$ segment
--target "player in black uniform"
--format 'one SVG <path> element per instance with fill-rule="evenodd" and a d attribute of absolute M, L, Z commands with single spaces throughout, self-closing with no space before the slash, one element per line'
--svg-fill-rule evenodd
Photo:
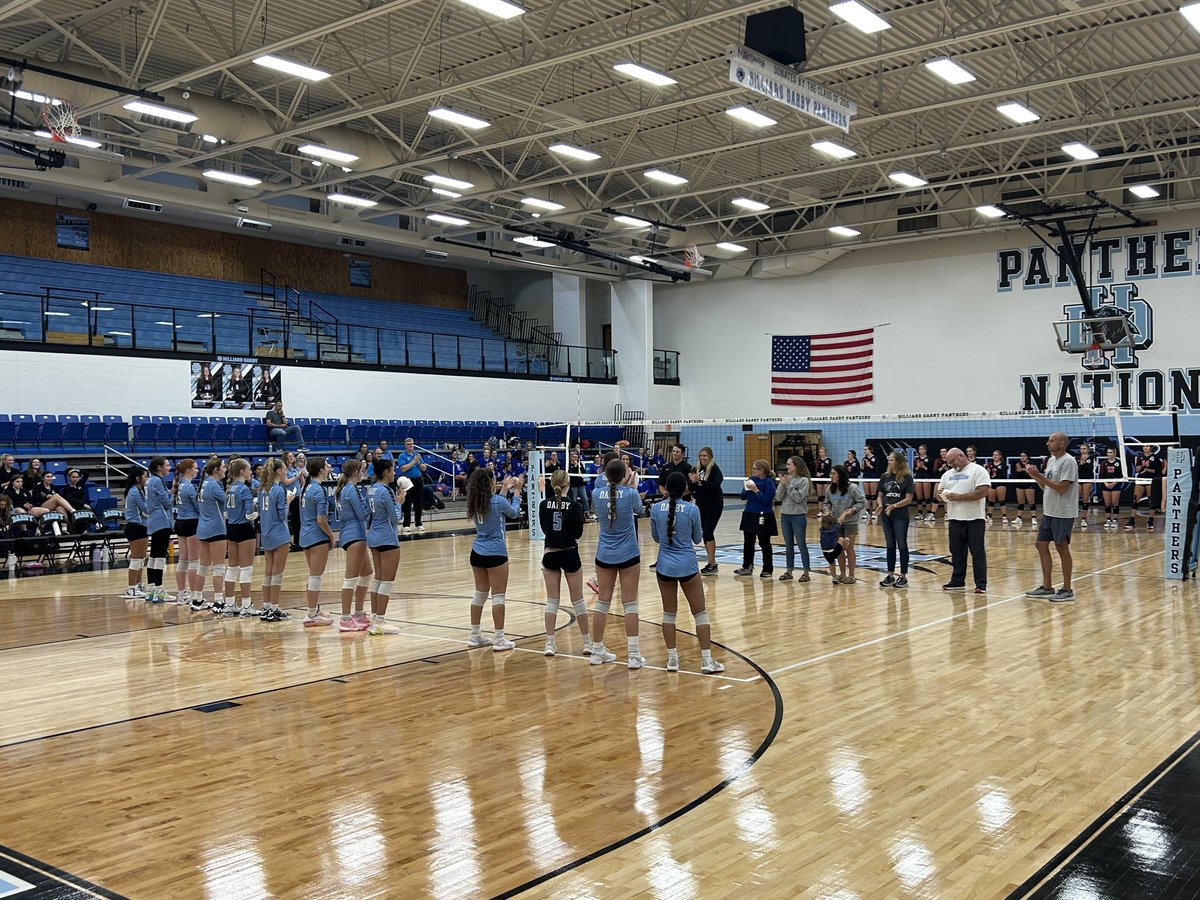
<path fill-rule="evenodd" d="M 1095 467 L 1096 478 L 1101 482 L 1101 491 L 1106 513 L 1105 528 L 1116 528 L 1118 524 L 1120 501 L 1123 486 L 1120 462 L 1117 458 L 1115 447 L 1108 447 L 1105 458 L 1097 461 Z"/>
<path fill-rule="evenodd" d="M 1089 527 L 1088 516 L 1093 495 L 1095 490 L 1095 461 L 1091 451 L 1090 445 L 1085 442 L 1080 445 L 1077 462 L 1080 491 L 1080 503 L 1081 509 L 1080 526 L 1084 531 Z"/>
<path fill-rule="evenodd" d="M 1025 467 L 1030 464 L 1031 460 L 1028 453 L 1021 452 L 1019 458 L 1012 466 L 1012 479 L 1028 484 L 1017 484 L 1015 491 L 1017 503 L 1017 513 L 1012 522 L 1014 527 L 1019 527 L 1023 524 L 1021 514 L 1027 507 L 1030 511 L 1030 519 L 1031 525 L 1036 526 L 1037 522 L 1036 488 L 1030 476 L 1026 474 Z"/>
<path fill-rule="evenodd" d="M 871 521 L 877 521 L 878 516 L 877 493 L 878 495 L 880 473 L 873 445 L 865 444 L 861 461 L 861 471 L 866 502 L 866 512 Z"/>
<path fill-rule="evenodd" d="M 813 477 L 817 492 L 819 505 L 824 501 L 833 464 L 824 446 L 819 446 L 813 469 Z"/>
<path fill-rule="evenodd" d="M 915 501 L 917 505 L 916 516 L 918 521 L 924 520 L 929 512 L 929 501 L 932 495 L 933 486 L 929 480 L 922 480 L 932 478 L 932 468 L 926 444 L 919 444 L 913 459 L 912 472 L 915 484 Z"/>
<path fill-rule="evenodd" d="M 1145 506 L 1148 510 L 1147 531 L 1153 531 L 1156 512 L 1163 502 L 1163 480 L 1166 474 L 1165 458 L 1155 453 L 1152 445 L 1143 445 L 1142 449 L 1135 459 L 1134 463 L 1136 476 L 1140 479 L 1151 479 L 1148 484 L 1134 484 L 1134 507 L 1125 527 L 1125 531 L 1131 531 L 1140 507 Z"/>
<path fill-rule="evenodd" d="M 1009 523 L 1006 503 L 1007 485 L 1002 482 L 1010 477 L 1008 464 L 1001 451 L 995 450 L 985 465 L 987 471 L 992 482 L 987 499 L 990 511 L 998 508 L 1002 517 L 1001 521 L 1006 527 Z M 993 520 L 993 513 L 989 511 L 986 517 L 987 524 L 991 524 Z"/>
<path fill-rule="evenodd" d="M 931 470 L 931 475 L 939 481 L 949 466 L 946 456 L 947 452 L 947 448 L 939 448 L 938 455 L 932 459 Z M 936 520 L 936 516 L 939 507 L 939 503 L 936 498 L 936 493 L 931 493 L 930 511 L 926 518 L 927 523 L 932 523 Z M 937 486 L 931 484 L 931 492 Z"/>
<path fill-rule="evenodd" d="M 591 656 L 592 646 L 589 629 L 589 616 L 583 593 L 583 578 L 578 546 L 587 513 L 581 504 L 569 498 L 571 477 L 566 470 L 557 469 L 549 477 L 552 494 L 541 501 L 538 512 L 539 520 L 545 539 L 542 564 L 547 593 L 545 612 L 546 643 L 544 652 L 546 656 L 555 656 L 557 649 L 555 633 L 562 578 L 564 574 L 582 638 L 583 655 Z"/>

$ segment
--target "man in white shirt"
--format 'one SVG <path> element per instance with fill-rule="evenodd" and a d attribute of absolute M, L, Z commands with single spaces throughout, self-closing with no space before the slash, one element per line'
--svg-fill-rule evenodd
<path fill-rule="evenodd" d="M 1051 455 L 1043 475 L 1033 464 L 1026 464 L 1025 472 L 1044 490 L 1043 508 L 1044 516 L 1040 523 L 1036 540 L 1043 576 L 1042 585 L 1026 593 L 1029 597 L 1057 602 L 1069 602 L 1075 600 L 1071 583 L 1073 562 L 1070 550 L 1070 541 L 1079 502 L 1078 463 L 1067 451 L 1069 439 L 1065 433 L 1057 432 L 1048 437 L 1047 447 Z M 1058 552 L 1063 573 L 1063 588 L 1056 591 L 1052 585 L 1052 561 L 1049 548 L 1052 541 Z"/>
<path fill-rule="evenodd" d="M 991 483 L 986 469 L 970 460 L 960 448 L 955 447 L 948 450 L 945 457 L 948 467 L 941 477 L 936 493 L 937 500 L 945 504 L 952 566 L 951 580 L 942 587 L 947 591 L 963 590 L 965 586 L 967 551 L 971 555 L 976 594 L 985 594 L 987 587 L 987 568 L 985 542 L 986 497 Z"/>

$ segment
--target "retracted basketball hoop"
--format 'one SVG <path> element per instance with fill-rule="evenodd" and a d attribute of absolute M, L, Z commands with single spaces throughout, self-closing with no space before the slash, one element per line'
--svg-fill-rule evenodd
<path fill-rule="evenodd" d="M 1065 352 L 1083 356 L 1082 364 L 1086 369 L 1104 368 L 1104 353 L 1123 347 L 1134 347 L 1134 336 L 1129 319 L 1125 311 L 1110 307 L 1099 307 L 1097 316 L 1053 322 L 1059 349 Z"/>

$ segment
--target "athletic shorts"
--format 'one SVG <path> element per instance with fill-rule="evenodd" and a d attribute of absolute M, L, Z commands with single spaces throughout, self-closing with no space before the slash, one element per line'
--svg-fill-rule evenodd
<path fill-rule="evenodd" d="M 1074 523 L 1074 518 L 1043 516 L 1040 520 L 1036 540 L 1040 542 L 1052 542 L 1056 544 L 1069 543 Z"/>
<path fill-rule="evenodd" d="M 560 571 L 570 574 L 580 571 L 582 564 L 577 547 L 551 550 L 544 553 L 542 560 L 543 569 L 554 572 Z"/>
<path fill-rule="evenodd" d="M 328 547 L 332 547 L 332 541 L 327 537 L 307 545 L 303 545 L 301 549 L 305 550 L 324 545 Z"/>
<path fill-rule="evenodd" d="M 147 526 L 134 523 L 127 523 L 124 529 L 124 533 L 126 540 L 131 541 L 146 539 L 148 536 Z"/>
<path fill-rule="evenodd" d="M 176 534 L 182 538 L 191 537 L 196 535 L 198 526 L 198 519 L 180 519 L 176 521 L 175 528 Z"/>
<path fill-rule="evenodd" d="M 855 521 L 839 523 L 839 536 L 848 537 L 856 537 L 859 532 L 859 523 Z"/>
<path fill-rule="evenodd" d="M 253 523 L 247 522 L 245 523 L 234 523 L 228 525 L 227 536 L 228 541 L 238 543 L 255 540 L 256 535 Z"/>
<path fill-rule="evenodd" d="M 382 553 L 384 553 L 395 550 L 399 550 L 398 544 L 393 544 L 389 545 L 383 545 L 375 547 L 371 547 L 368 549 Z"/>
<path fill-rule="evenodd" d="M 622 562 L 614 563 L 605 562 L 595 558 L 595 565 L 599 568 L 615 570 L 622 570 L 637 566 L 640 566 L 640 554 Z"/>
<path fill-rule="evenodd" d="M 200 538 L 201 542 L 212 543 L 229 540 L 226 533 L 216 535 L 202 538 Z"/>
<path fill-rule="evenodd" d="M 470 565 L 474 568 L 478 568 L 489 569 L 499 567 L 505 564 L 509 561 L 507 556 L 499 555 L 481 555 L 473 550 L 470 553 Z"/>
<path fill-rule="evenodd" d="M 699 573 L 698 571 L 692 573 L 685 576 L 671 576 L 662 574 L 656 570 L 656 578 L 661 583 L 675 583 L 684 584 L 690 582 L 693 578 L 698 577 Z"/>
<path fill-rule="evenodd" d="M 343 550 L 347 549 L 355 544 L 363 542 L 363 539 L 359 539 L 355 538 L 347 541 L 339 545 Z"/>

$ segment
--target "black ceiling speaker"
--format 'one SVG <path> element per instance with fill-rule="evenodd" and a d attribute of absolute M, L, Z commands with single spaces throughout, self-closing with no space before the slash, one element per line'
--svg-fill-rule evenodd
<path fill-rule="evenodd" d="M 791 6 L 787 6 L 747 16 L 745 31 L 745 46 L 783 65 L 790 66 L 805 62 L 807 58 L 805 36 L 804 17 L 801 11 Z"/>

